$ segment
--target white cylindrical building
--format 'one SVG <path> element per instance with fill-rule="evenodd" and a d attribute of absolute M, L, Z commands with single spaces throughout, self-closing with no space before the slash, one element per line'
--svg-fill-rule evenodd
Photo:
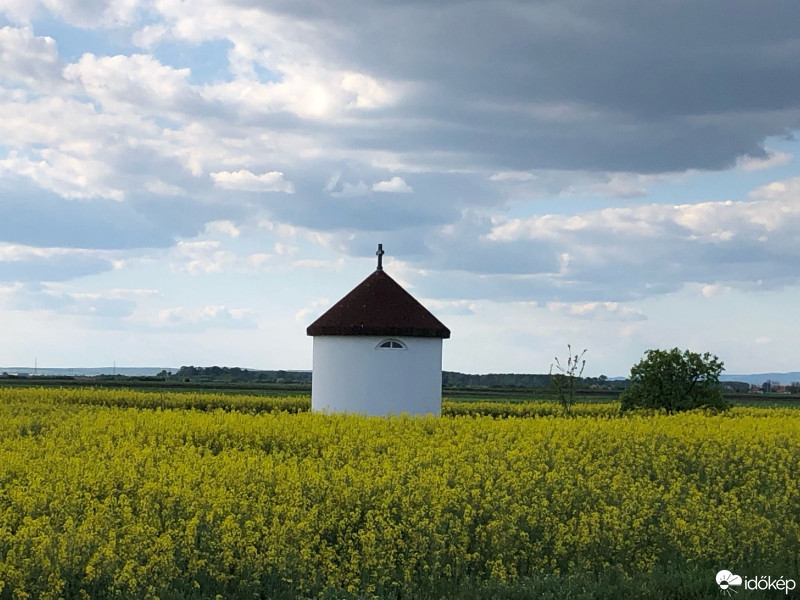
<path fill-rule="evenodd" d="M 442 357 L 442 340 L 450 337 L 450 331 L 423 306 L 382 270 L 381 260 L 382 250 L 379 245 L 378 269 L 307 328 L 307 332 L 313 340 L 312 411 L 357 413 L 370 415 L 409 414 L 441 414 Z"/>

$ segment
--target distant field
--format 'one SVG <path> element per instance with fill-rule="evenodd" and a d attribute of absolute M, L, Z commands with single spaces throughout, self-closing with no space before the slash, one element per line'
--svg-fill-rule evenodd
<path fill-rule="evenodd" d="M 284 396 L 310 396 L 312 385 L 301 383 L 230 383 L 215 381 L 168 382 L 146 378 L 121 377 L 117 378 L 40 378 L 0 377 L 0 387 L 45 387 L 82 389 L 87 388 L 118 390 L 137 390 L 159 392 L 261 396 L 273 397 Z M 443 396 L 446 400 L 455 402 L 468 401 L 498 401 L 503 402 L 556 401 L 549 387 L 530 388 L 444 387 Z M 775 407 L 800 407 L 800 395 L 732 393 L 724 395 L 734 406 Z M 618 401 L 619 391 L 605 390 L 577 390 L 577 403 L 614 403 Z"/>
<path fill-rule="evenodd" d="M 619 416 L 613 404 L 583 404 L 574 417 L 560 417 L 560 406 L 545 402 L 447 402 L 443 418 L 371 418 L 307 413 L 308 398 L 76 389 L 0 389 L 0 598 L 159 598 L 163 599 L 294 598 L 358 599 L 601 598 L 718 598 L 714 575 L 719 570 L 799 578 L 797 567 L 800 556 L 800 410 L 737 407 L 723 415 L 704 414 Z M 772 598 L 773 594 L 748 591 L 747 598 Z"/>
<path fill-rule="evenodd" d="M 310 394 L 311 385 L 300 383 L 237 383 L 215 382 L 169 382 L 151 378 L 115 377 L 99 377 L 85 378 L 63 377 L 0 377 L 0 387 L 17 388 L 39 387 L 54 388 L 78 388 L 123 389 L 166 392 L 218 393 L 278 396 L 287 395 Z"/>

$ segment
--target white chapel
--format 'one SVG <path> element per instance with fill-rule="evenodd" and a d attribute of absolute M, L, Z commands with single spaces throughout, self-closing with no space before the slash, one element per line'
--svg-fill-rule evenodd
<path fill-rule="evenodd" d="M 370 415 L 409 414 L 414 415 L 441 414 L 442 358 L 442 340 L 450 337 L 450 330 L 387 274 L 382 269 L 383 248 L 379 243 L 377 269 L 307 328 L 307 334 L 313 338 L 312 411 L 360 413 Z"/>

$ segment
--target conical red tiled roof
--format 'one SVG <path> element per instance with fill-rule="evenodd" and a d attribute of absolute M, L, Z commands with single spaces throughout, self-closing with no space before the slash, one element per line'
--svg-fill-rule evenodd
<path fill-rule="evenodd" d="M 394 336 L 450 338 L 450 330 L 387 274 L 381 270 L 376 270 L 307 328 L 307 335 L 312 336 L 354 335 L 367 336 Z"/>

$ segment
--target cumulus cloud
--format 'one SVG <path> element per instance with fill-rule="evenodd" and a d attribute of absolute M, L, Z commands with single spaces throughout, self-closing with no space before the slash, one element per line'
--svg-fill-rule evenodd
<path fill-rule="evenodd" d="M 275 192 L 294 193 L 294 185 L 284 179 L 283 173 L 275 171 L 257 175 L 247 170 L 240 170 L 235 172 L 223 171 L 211 173 L 211 176 L 217 186 L 226 189 L 259 192 Z"/>
<path fill-rule="evenodd" d="M 35 89 L 52 91 L 53 87 L 63 83 L 61 72 L 62 66 L 59 59 L 56 41 L 52 37 L 42 36 L 35 36 L 31 27 L 15 28 L 7 26 L 0 28 L 0 68 L 6 81 L 24 83 Z"/>
<path fill-rule="evenodd" d="M 372 191 L 394 193 L 409 193 L 413 192 L 413 188 L 406 183 L 404 179 L 396 175 L 389 180 L 380 182 L 373 184 Z"/>
<path fill-rule="evenodd" d="M 109 175 L 109 169 L 99 161 L 89 159 L 84 161 L 73 155 L 55 150 L 44 149 L 40 151 L 42 160 L 35 161 L 11 151 L 6 159 L 0 160 L 0 176 L 19 176 L 28 178 L 42 189 L 58 193 L 65 198 L 107 198 L 118 200 L 124 200 L 124 191 L 103 184 L 102 180 Z"/>
<path fill-rule="evenodd" d="M 729 286 L 721 284 L 705 284 L 700 286 L 700 293 L 705 297 L 714 297 L 730 291 L 734 289 Z"/>
<path fill-rule="evenodd" d="M 773 206 L 778 209 L 791 210 L 792 201 L 796 201 L 800 196 L 800 177 L 790 179 L 781 181 L 775 181 L 757 188 L 750 193 L 750 196 L 759 200 L 773 200 L 778 202 L 772 204 L 767 204 L 764 206 Z"/>
<path fill-rule="evenodd" d="M 577 318 L 582 311 L 597 317 L 640 318 L 618 303 L 675 292 L 692 285 L 706 297 L 735 289 L 751 290 L 779 288 L 800 283 L 800 237 L 794 233 L 800 229 L 800 178 L 770 184 L 754 191 L 754 200 L 674 205 L 648 204 L 583 212 L 572 215 L 546 215 L 527 218 L 488 218 L 466 213 L 457 224 L 447 226 L 425 238 L 414 260 L 402 262 L 402 274 L 423 294 L 433 298 L 514 300 L 529 299 L 557 303 L 552 306 Z M 369 239 L 359 234 L 348 239 L 336 235 L 325 243 L 333 246 L 340 244 L 352 254 L 365 255 Z M 392 240 L 386 248 L 402 247 L 402 241 Z"/>
<path fill-rule="evenodd" d="M 142 5 L 141 0 L 7 0 L 0 8 L 0 13 L 4 12 L 11 20 L 24 22 L 46 11 L 74 26 L 85 28 L 110 27 L 122 27 L 133 23 L 138 15 Z"/>
<path fill-rule="evenodd" d="M 0 86 L 0 136 L 5 144 L 0 159 L 0 240 L 30 245 L 144 248 L 175 246 L 167 259 L 192 273 L 218 272 L 227 268 L 266 268 L 274 259 L 265 252 L 237 258 L 221 248 L 187 245 L 211 223 L 240 223 L 258 213 L 276 223 L 354 239 L 328 246 L 354 252 L 380 232 L 419 268 L 506 277 L 497 290 L 544 290 L 548 298 L 603 292 L 613 264 L 639 294 L 671 289 L 684 279 L 709 284 L 756 269 L 737 265 L 758 263 L 768 271 L 780 272 L 791 241 L 779 242 L 763 223 L 793 217 L 789 206 L 759 217 L 716 204 L 676 209 L 656 205 L 574 215 L 503 218 L 501 212 L 532 199 L 597 195 L 627 201 L 638 200 L 667 175 L 702 169 L 762 169 L 787 164 L 788 154 L 765 149 L 764 139 L 800 127 L 800 67 L 792 52 L 799 7 L 786 4 L 758 14 L 743 51 L 741 28 L 749 14 L 721 14 L 706 6 L 676 12 L 657 4 L 632 12 L 624 0 L 600 7 L 586 0 L 574 0 L 555 6 L 523 2 L 448 3 L 434 8 L 411 2 L 368 2 L 334 8 L 316 0 L 278 5 L 213 0 L 148 3 L 146 18 L 140 1 L 48 2 L 4 4 L 4 14 L 34 24 L 0 29 L 1 65 L 13 83 Z M 133 36 L 142 49 L 134 53 L 88 46 L 78 59 L 59 57 L 57 40 L 35 35 L 37 13 L 80 27 Z M 203 50 L 221 51 L 223 78 L 204 72 Z M 651 281 L 653 263 L 670 265 L 663 282 Z M 783 185 L 756 193 L 755 201 L 765 199 Z M 234 233 L 211 224 L 209 233 Z"/>
<path fill-rule="evenodd" d="M 343 89 L 355 95 L 355 100 L 348 104 L 349 107 L 364 109 L 373 109 L 392 104 L 396 98 L 396 93 L 394 93 L 385 85 L 381 84 L 373 78 L 361 73 L 349 73 L 343 76 L 341 85 Z"/>
<path fill-rule="evenodd" d="M 786 183 L 773 184 L 757 192 L 756 196 L 770 199 L 745 202 L 715 202 L 669 206 L 653 204 L 627 208 L 612 208 L 571 216 L 551 216 L 509 220 L 495 225 L 485 239 L 500 244 L 526 243 L 545 252 L 562 251 L 567 255 L 558 276 L 561 280 L 597 281 L 616 273 L 629 283 L 635 280 L 644 292 L 648 283 L 678 285 L 683 282 L 760 281 L 773 285 L 796 279 L 800 274 L 796 267 L 800 240 L 793 233 L 800 225 L 800 205 L 794 192 L 797 184 L 794 180 Z"/>
<path fill-rule="evenodd" d="M 275 253 L 261 252 L 241 252 L 225 247 L 221 240 L 182 240 L 174 247 L 165 253 L 167 260 L 174 271 L 196 276 L 226 273 L 255 273 L 296 266 L 311 266 L 303 264 L 303 260 L 313 264 L 307 258 L 297 262 L 291 258 L 296 250 L 279 243 L 273 245 Z M 231 234 L 241 230 L 224 221 L 209 225 L 208 232 L 221 232 L 235 240 L 237 236 Z M 337 261 L 321 261 L 327 266 L 342 263 L 341 259 Z"/>
<path fill-rule="evenodd" d="M 785 152 L 777 152 L 766 149 L 766 156 L 762 158 L 746 156 L 738 158 L 736 164 L 737 168 L 747 172 L 770 169 L 788 164 L 793 160 L 793 156 Z"/>
<path fill-rule="evenodd" d="M 227 266 L 234 264 L 237 259 L 235 253 L 222 249 L 219 241 L 180 241 L 171 252 L 170 263 L 174 269 L 187 272 L 193 275 L 221 272 Z"/>
<path fill-rule="evenodd" d="M 106 108 L 117 111 L 133 107 L 145 114 L 155 114 L 191 112 L 192 106 L 202 102 L 198 94 L 188 83 L 189 69 L 177 69 L 162 64 L 152 56 L 139 54 L 129 56 L 121 55 L 100 57 L 86 53 L 78 61 L 65 67 L 64 74 L 66 78 L 79 84 L 90 97 Z"/>
<path fill-rule="evenodd" d="M 27 0 L 6 0 L 0 7 L 0 13 L 13 22 L 19 24 L 27 24 L 39 8 L 38 3 Z"/>
<path fill-rule="evenodd" d="M 550 311 L 576 318 L 596 320 L 598 319 L 620 321 L 638 321 L 648 319 L 640 310 L 623 306 L 616 302 L 595 302 L 575 303 L 549 302 L 546 306 Z"/>
<path fill-rule="evenodd" d="M 228 220 L 222 220 L 218 221 L 214 221 L 206 224 L 206 232 L 226 235 L 232 238 L 238 238 L 241 232 L 240 229 L 235 226 L 234 223 Z"/>
<path fill-rule="evenodd" d="M 740 244 L 770 239 L 769 233 L 794 227 L 800 217 L 800 208 L 793 193 L 799 186 L 800 179 L 787 182 L 777 182 L 756 190 L 753 195 L 764 200 L 743 202 L 732 201 L 674 205 L 649 204 L 626 208 L 610 208 L 573 216 L 551 215 L 526 219 L 511 219 L 495 225 L 486 238 L 496 242 L 557 238 L 567 235 L 577 235 L 590 244 L 596 241 L 601 231 L 616 236 L 616 243 L 609 246 L 609 252 L 619 254 L 618 245 L 627 241 L 648 239 L 665 243 L 671 240 L 678 240 L 695 245 L 696 250 L 736 240 Z M 773 240 L 778 246 L 784 243 L 780 240 Z"/>

